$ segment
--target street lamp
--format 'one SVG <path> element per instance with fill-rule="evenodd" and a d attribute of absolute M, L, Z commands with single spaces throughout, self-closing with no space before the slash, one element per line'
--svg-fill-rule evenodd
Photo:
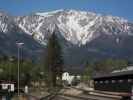
<path fill-rule="evenodd" d="M 19 95 L 20 91 L 19 93 L 20 83 L 20 48 L 23 47 L 21 46 L 25 44 L 21 42 L 17 42 L 16 44 L 18 49 L 18 53 L 17 51 L 18 55 L 17 53 L 18 59 L 18 75 L 17 79 L 18 83 L 17 85 L 18 91 L 17 90 L 18 93 L 18 97 Z"/>

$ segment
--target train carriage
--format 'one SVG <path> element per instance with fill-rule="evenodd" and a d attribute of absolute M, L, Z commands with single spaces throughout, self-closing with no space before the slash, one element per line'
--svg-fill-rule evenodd
<path fill-rule="evenodd" d="M 116 72 L 115 73 L 103 74 L 105 75 L 101 74 L 97 75 L 93 77 L 94 82 L 94 86 L 95 90 L 105 91 L 114 92 L 121 93 L 125 93 L 132 97 L 133 91 L 133 70 L 129 70 L 131 71 Z"/>

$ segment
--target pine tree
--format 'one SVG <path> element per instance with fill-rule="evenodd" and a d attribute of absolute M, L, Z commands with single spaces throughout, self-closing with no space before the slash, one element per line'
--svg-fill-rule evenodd
<path fill-rule="evenodd" d="M 57 85 L 57 79 L 61 81 L 63 69 L 63 63 L 62 54 L 61 47 L 59 43 L 58 39 L 54 31 L 53 33 L 49 39 L 47 47 L 47 54 L 45 60 L 44 69 L 45 67 L 44 71 L 45 69 L 45 76 L 47 84 L 48 85 L 50 85 L 52 87 L 56 87 Z"/>

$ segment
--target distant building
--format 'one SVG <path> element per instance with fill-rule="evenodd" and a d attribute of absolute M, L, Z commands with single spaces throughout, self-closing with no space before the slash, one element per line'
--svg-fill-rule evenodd
<path fill-rule="evenodd" d="M 74 79 L 74 76 L 69 74 L 68 72 L 64 72 L 62 76 L 62 80 L 67 82 L 69 85 L 71 84 L 73 79 Z"/>
<path fill-rule="evenodd" d="M 120 70 L 115 70 L 111 73 L 121 72 L 128 71 L 132 71 L 133 70 L 133 66 L 127 66 L 127 67 Z"/>
<path fill-rule="evenodd" d="M 3 90 L 7 90 L 9 92 L 14 92 L 15 90 L 15 85 L 16 83 L 15 82 L 7 81 L 0 81 L 0 86 L 1 88 L 0 89 Z"/>
<path fill-rule="evenodd" d="M 64 72 L 62 75 L 62 79 L 65 83 L 66 81 L 68 85 L 71 85 L 75 78 L 78 80 L 82 79 L 81 78 L 81 75 L 77 74 L 73 74 L 68 72 Z"/>

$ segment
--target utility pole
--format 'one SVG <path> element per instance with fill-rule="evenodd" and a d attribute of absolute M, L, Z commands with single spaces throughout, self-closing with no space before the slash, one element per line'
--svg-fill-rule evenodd
<path fill-rule="evenodd" d="M 17 44 L 16 42 L 18 50 L 17 51 L 18 63 L 18 68 L 17 73 L 18 71 L 17 76 L 18 76 L 17 79 L 18 83 L 17 81 L 17 86 L 18 92 L 17 90 L 18 94 L 18 97 L 20 93 L 19 89 L 20 91 L 20 48 L 23 47 L 21 46 L 25 44 L 21 42 L 18 42 Z"/>

